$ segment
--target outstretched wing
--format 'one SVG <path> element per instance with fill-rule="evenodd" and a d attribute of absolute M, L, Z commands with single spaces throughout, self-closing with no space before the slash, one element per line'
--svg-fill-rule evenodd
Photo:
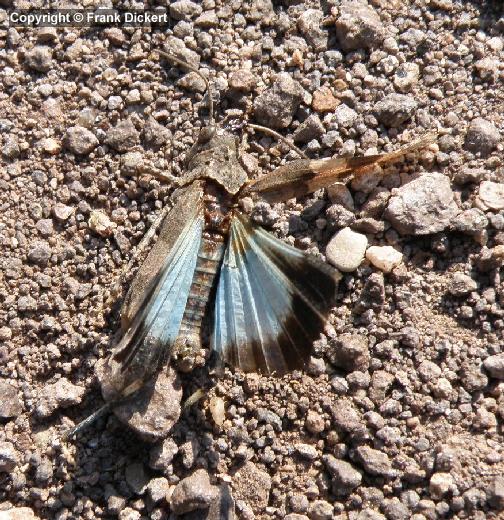
<path fill-rule="evenodd" d="M 314 339 L 318 338 L 323 329 L 328 314 L 333 305 L 340 274 L 320 260 L 282 242 L 261 228 L 253 225 L 245 216 L 237 214 L 232 219 L 229 239 L 220 273 L 214 309 L 214 324 L 211 345 L 224 361 L 247 372 L 255 371 L 280 374 L 302 367 L 310 356 Z"/>
<path fill-rule="evenodd" d="M 271 203 L 283 201 L 308 194 L 331 185 L 340 180 L 352 175 L 357 175 L 369 167 L 376 165 L 382 165 L 393 162 L 408 154 L 424 148 L 436 141 L 436 134 L 428 134 L 396 151 L 382 154 L 348 158 L 342 157 L 320 159 L 316 160 L 302 159 L 293 161 L 277 168 L 268 174 L 250 182 L 242 191 L 242 195 L 257 193 L 264 199 Z"/>
<path fill-rule="evenodd" d="M 128 316 L 127 327 L 120 341 L 107 361 L 109 377 L 105 384 L 109 392 L 104 389 L 104 393 L 115 394 L 115 397 L 124 397 L 139 388 L 157 371 L 159 364 L 169 356 L 171 347 L 177 338 L 187 301 L 195 269 L 203 232 L 204 220 L 200 189 L 195 187 L 182 197 L 167 216 L 161 227 L 159 238 L 134 280 L 128 296 L 125 312 Z"/>

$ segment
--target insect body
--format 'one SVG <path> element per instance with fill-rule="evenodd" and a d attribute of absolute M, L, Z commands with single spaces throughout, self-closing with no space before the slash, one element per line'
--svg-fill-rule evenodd
<path fill-rule="evenodd" d="M 243 196 L 258 196 L 272 203 L 302 196 L 359 173 L 363 168 L 391 161 L 433 142 L 430 136 L 392 153 L 351 158 L 303 159 L 291 162 L 256 180 L 249 180 L 240 160 L 240 150 L 235 136 L 214 123 L 210 93 L 209 95 L 210 123 L 201 132 L 187 159 L 187 169 L 173 206 L 161 224 L 158 238 L 133 280 L 122 308 L 122 338 L 102 366 L 102 391 L 110 406 L 133 394 L 151 380 L 173 355 L 183 360 L 191 360 L 207 345 L 224 361 L 242 370 L 278 375 L 303 366 L 310 355 L 313 343 L 320 335 L 333 305 L 340 274 L 326 263 L 283 242 L 253 223 L 239 210 L 238 201 Z M 167 58 L 190 68 L 172 55 Z"/>

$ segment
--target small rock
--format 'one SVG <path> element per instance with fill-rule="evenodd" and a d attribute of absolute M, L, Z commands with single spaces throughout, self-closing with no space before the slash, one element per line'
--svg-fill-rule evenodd
<path fill-rule="evenodd" d="M 128 465 L 125 470 L 125 478 L 126 482 L 133 492 L 139 495 L 143 494 L 149 481 L 142 463 L 137 462 Z"/>
<path fill-rule="evenodd" d="M 448 493 L 453 486 L 454 482 L 452 476 L 448 473 L 439 472 L 432 475 L 429 485 L 429 490 L 432 497 L 436 500 L 441 499 L 444 495 Z"/>
<path fill-rule="evenodd" d="M 329 87 L 324 86 L 317 90 L 313 94 L 312 103 L 312 107 L 315 112 L 320 113 L 333 112 L 340 103 L 340 102 L 334 95 Z"/>
<path fill-rule="evenodd" d="M 463 211 L 456 216 L 452 224 L 454 229 L 456 230 L 472 236 L 476 236 L 487 228 L 489 221 L 485 214 L 479 208 L 470 208 L 470 209 Z"/>
<path fill-rule="evenodd" d="M 205 469 L 198 469 L 189 476 L 180 481 L 175 488 L 171 497 L 170 505 L 175 514 L 179 515 L 200 509 L 206 509 L 214 498 L 218 491 L 216 487 L 211 485 L 208 473 Z"/>
<path fill-rule="evenodd" d="M 64 137 L 64 146 L 71 152 L 78 155 L 88 155 L 99 143 L 97 137 L 89 130 L 81 126 L 75 126 L 68 128 Z"/>
<path fill-rule="evenodd" d="M 120 28 L 116 27 L 106 27 L 103 32 L 105 37 L 114 45 L 120 47 L 126 40 L 124 33 Z"/>
<path fill-rule="evenodd" d="M 417 107 L 417 103 L 412 96 L 401 94 L 390 94 L 376 104 L 374 108 L 378 121 L 386 126 L 394 128 L 399 126 L 403 123 L 410 119 Z"/>
<path fill-rule="evenodd" d="M 150 146 L 156 149 L 160 148 L 168 142 L 171 138 L 171 132 L 166 128 L 160 124 L 153 118 L 151 116 L 145 124 L 143 131 L 143 141 L 145 145 Z"/>
<path fill-rule="evenodd" d="M 326 250 L 326 255 L 329 262 L 342 271 L 347 272 L 354 271 L 361 263 L 364 257 L 368 241 L 365 235 L 357 233 L 346 227 L 335 234 L 328 244 Z"/>
<path fill-rule="evenodd" d="M 327 49 L 328 41 L 328 33 L 322 27 L 322 20 L 324 16 L 323 11 L 316 9 L 305 9 L 302 13 L 298 20 L 298 29 L 308 43 L 315 51 L 319 51 Z"/>
<path fill-rule="evenodd" d="M 347 0 L 342 3 L 339 11 L 339 15 L 336 21 L 336 33 L 342 49 L 347 51 L 361 48 L 365 49 L 378 46 L 384 39 L 387 34 L 379 16 L 375 10 L 365 2 L 361 0 Z"/>
<path fill-rule="evenodd" d="M 335 494 L 341 496 L 349 495 L 354 489 L 360 485 L 362 481 L 362 474 L 349 463 L 343 460 L 340 460 L 331 455 L 324 455 L 323 460 L 332 478 L 332 489 Z"/>
<path fill-rule="evenodd" d="M 152 469 L 161 470 L 166 474 L 170 473 L 172 461 L 175 456 L 178 452 L 178 446 L 172 439 L 168 438 L 157 444 L 150 450 L 149 459 L 149 465 Z"/>
<path fill-rule="evenodd" d="M 498 130 L 493 123 L 482 118 L 476 118 L 470 123 L 465 140 L 465 148 L 472 153 L 479 153 L 484 156 L 489 154 L 498 146 L 500 139 L 500 135 Z"/>
<path fill-rule="evenodd" d="M 266 472 L 260 469 L 253 462 L 248 461 L 233 475 L 233 486 L 235 499 L 243 501 L 256 511 L 260 511 L 268 505 L 271 486 L 272 485 L 271 478 Z"/>
<path fill-rule="evenodd" d="M 174 424 L 178 421 L 181 411 L 182 388 L 178 373 L 170 367 L 159 373 L 158 377 L 148 382 L 137 392 L 130 397 L 122 400 L 120 404 L 114 407 L 114 413 L 119 420 L 128 426 L 147 442 L 153 442 L 167 436 Z M 109 400 L 115 396 L 115 390 L 108 384 L 107 373 L 102 362 L 97 364 L 96 372 L 105 400 Z"/>
<path fill-rule="evenodd" d="M 479 198 L 486 208 L 498 211 L 504 209 L 504 184 L 495 182 L 488 181 L 484 181 L 480 184 L 479 191 Z"/>
<path fill-rule="evenodd" d="M 123 153 L 132 148 L 139 143 L 139 134 L 135 127 L 130 119 L 119 122 L 116 126 L 109 129 L 106 134 L 105 143 L 106 144 L 118 152 Z"/>
<path fill-rule="evenodd" d="M 384 453 L 378 450 L 376 450 L 367 446 L 359 446 L 356 450 L 356 458 L 363 466 L 366 472 L 372 475 L 376 475 L 385 477 L 392 478 L 396 475 L 396 471 L 391 466 L 390 458 Z"/>
<path fill-rule="evenodd" d="M 358 116 L 357 112 L 345 104 L 341 104 L 335 109 L 334 114 L 334 119 L 340 128 L 349 128 L 353 126 Z"/>
<path fill-rule="evenodd" d="M 23 405 L 18 396 L 17 388 L 4 379 L 0 379 L 0 419 L 7 419 L 19 416 L 23 410 Z"/>
<path fill-rule="evenodd" d="M 91 211 L 88 223 L 90 229 L 99 235 L 103 237 L 111 237 L 114 231 L 117 226 L 114 222 L 110 220 L 108 216 L 100 211 L 94 210 Z"/>
<path fill-rule="evenodd" d="M 486 358 L 483 363 L 483 366 L 492 377 L 502 380 L 504 380 L 504 353 L 500 353 L 502 354 L 497 354 Z"/>
<path fill-rule="evenodd" d="M 425 382 L 436 381 L 441 375 L 441 368 L 437 365 L 429 360 L 425 360 L 419 365 L 417 370 L 421 380 Z"/>
<path fill-rule="evenodd" d="M 331 411 L 335 427 L 341 431 L 359 437 L 366 433 L 366 428 L 365 424 L 360 414 L 351 402 L 347 400 L 340 400 L 337 405 L 332 408 Z"/>
<path fill-rule="evenodd" d="M 309 516 L 310 520 L 332 520 L 334 511 L 334 506 L 328 502 L 324 500 L 315 500 L 311 505 L 309 511 Z"/>
<path fill-rule="evenodd" d="M 56 219 L 62 222 L 66 221 L 74 212 L 74 208 L 69 206 L 67 206 L 61 203 L 57 203 L 53 206 L 52 211 L 52 213 Z"/>
<path fill-rule="evenodd" d="M 447 228 L 458 213 L 458 208 L 454 200 L 454 195 L 447 177 L 437 172 L 433 172 L 422 176 L 395 190 L 385 211 L 385 218 L 390 221 L 394 228 L 402 234 L 423 235 L 439 232 Z"/>
<path fill-rule="evenodd" d="M 41 266 L 46 266 L 48 263 L 52 252 L 51 248 L 47 242 L 43 241 L 35 241 L 29 250 L 28 255 L 28 259 L 29 261 Z"/>
<path fill-rule="evenodd" d="M 276 129 L 286 128 L 292 122 L 292 118 L 299 106 L 303 98 L 303 90 L 299 83 L 293 79 L 288 73 L 280 73 L 277 76 L 273 85 L 257 97 L 254 102 L 254 115 L 260 124 Z"/>
<path fill-rule="evenodd" d="M 419 66 L 415 63 L 405 63 L 398 67 L 394 76 L 394 85 L 399 91 L 403 92 L 409 92 L 414 86 L 418 81 L 420 71 Z"/>
<path fill-rule="evenodd" d="M 323 134 L 325 130 L 323 125 L 319 117 L 315 114 L 311 114 L 302 124 L 297 128 L 293 135 L 294 142 L 299 143 L 306 143 L 314 139 L 318 139 Z"/>
<path fill-rule="evenodd" d="M 28 67 L 33 70 L 39 72 L 47 72 L 51 69 L 53 65 L 52 60 L 52 51 L 48 46 L 37 45 L 32 49 L 27 52 L 25 56 L 25 60 Z"/>
<path fill-rule="evenodd" d="M 176 82 L 177 86 L 178 86 L 191 92 L 195 92 L 204 93 L 206 90 L 206 85 L 202 78 L 201 78 L 197 72 L 191 71 L 183 76 Z"/>
<path fill-rule="evenodd" d="M 36 228 L 40 235 L 44 237 L 50 237 L 53 233 L 54 229 L 53 227 L 53 223 L 52 219 L 40 219 L 36 224 Z"/>
<path fill-rule="evenodd" d="M 328 225 L 331 229 L 338 228 L 345 228 L 351 226 L 355 221 L 355 214 L 351 211 L 347 209 L 341 204 L 332 204 L 326 211 L 326 217 Z"/>
<path fill-rule="evenodd" d="M 317 459 L 318 455 L 317 448 L 309 444 L 301 443 L 297 443 L 294 447 L 295 451 L 303 458 L 312 461 Z"/>
<path fill-rule="evenodd" d="M 466 295 L 471 292 L 477 290 L 478 285 L 476 281 L 469 276 L 465 274 L 460 272 L 455 272 L 451 277 L 448 289 L 449 293 L 455 296 L 462 296 Z"/>
<path fill-rule="evenodd" d="M 332 363 L 336 366 L 340 367 L 347 371 L 362 370 L 368 370 L 370 359 L 367 337 L 359 334 L 343 333 L 335 340 L 331 342 L 331 350 L 328 354 Z"/>
<path fill-rule="evenodd" d="M 64 378 L 62 378 L 55 383 L 44 386 L 39 396 L 38 403 L 35 409 L 35 412 L 38 417 L 44 418 L 48 417 L 58 409 L 67 407 L 79 404 L 81 402 L 86 390 L 85 388 L 71 383 L 71 382 Z"/>
<path fill-rule="evenodd" d="M 42 140 L 41 139 L 40 145 L 43 150 L 47 153 L 51 155 L 55 155 L 59 153 L 61 150 L 61 146 L 60 142 L 55 139 L 51 138 L 46 138 Z"/>
<path fill-rule="evenodd" d="M 487 498 L 488 502 L 491 507 L 500 511 L 504 510 L 504 477 L 499 475 L 494 478 L 491 483 L 487 490 Z"/>
<path fill-rule="evenodd" d="M 355 312 L 362 314 L 365 310 L 370 309 L 379 310 L 383 305 L 385 301 L 385 285 L 383 273 L 379 272 L 380 273 L 375 272 L 370 274 L 365 283 L 357 302 L 355 306 Z"/>
<path fill-rule="evenodd" d="M 19 460 L 18 455 L 12 443 L 4 441 L 0 441 L 0 473 L 5 472 L 9 473 L 15 468 Z"/>
<path fill-rule="evenodd" d="M 179 0 L 169 4 L 169 12 L 171 17 L 176 20 L 184 20 L 188 21 L 192 18 L 199 16 L 202 12 L 202 7 L 197 3 L 190 0 Z"/>
<path fill-rule="evenodd" d="M 167 495 L 170 489 L 170 485 L 168 480 L 163 477 L 158 477 L 150 480 L 146 487 L 148 494 L 153 502 L 156 503 L 162 501 Z"/>
<path fill-rule="evenodd" d="M 257 84 L 257 78 L 250 70 L 246 69 L 240 69 L 231 73 L 229 80 L 229 84 L 230 88 L 237 91 L 242 92 L 248 93 L 253 91 Z"/>
<path fill-rule="evenodd" d="M 366 252 L 366 259 L 377 268 L 386 273 L 390 272 L 396 267 L 402 263 L 403 255 L 392 246 L 370 246 Z"/>
<path fill-rule="evenodd" d="M 182 39 L 172 36 L 168 36 L 166 41 L 164 50 L 169 54 L 172 54 L 176 56 L 193 67 L 198 69 L 200 61 L 200 55 L 196 52 L 186 47 L 185 43 Z"/>
<path fill-rule="evenodd" d="M 30 507 L 17 507 L 15 508 L 7 509 L 0 512 L 0 520 L 39 520 L 39 516 L 38 518 Z"/>
<path fill-rule="evenodd" d="M 310 410 L 307 414 L 306 420 L 305 421 L 305 425 L 308 431 L 314 434 L 321 433 L 325 428 L 325 421 L 323 417 L 318 413 L 314 411 Z"/>

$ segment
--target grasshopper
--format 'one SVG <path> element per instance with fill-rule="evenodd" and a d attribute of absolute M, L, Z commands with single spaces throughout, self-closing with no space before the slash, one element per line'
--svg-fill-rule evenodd
<path fill-rule="evenodd" d="M 239 201 L 243 196 L 258 197 L 272 203 L 303 196 L 357 174 L 365 168 L 393 161 L 432 142 L 432 137 L 424 138 L 396 152 L 352 158 L 339 157 L 314 160 L 304 157 L 290 162 L 257 179 L 249 179 L 241 160 L 241 152 L 235 134 L 215 123 L 211 87 L 204 75 L 176 57 L 161 51 L 156 51 L 164 58 L 199 74 L 206 83 L 209 119 L 187 156 L 186 167 L 173 207 L 161 214 L 158 237 L 132 282 L 121 309 L 122 337 L 103 364 L 102 390 L 108 403 L 100 413 L 135 393 L 155 377 L 171 358 L 190 361 L 207 345 L 224 363 L 243 371 L 279 375 L 304 367 L 311 354 L 313 343 L 320 335 L 334 305 L 340 273 L 325 262 L 283 242 L 254 223 L 240 210 Z M 284 140 L 278 132 L 256 125 L 248 125 Z"/>

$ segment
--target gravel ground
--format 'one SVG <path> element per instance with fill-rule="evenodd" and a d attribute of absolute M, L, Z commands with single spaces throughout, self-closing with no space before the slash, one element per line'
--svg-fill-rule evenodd
<path fill-rule="evenodd" d="M 173 17 L 172 29 L 112 28 L 13 29 L 1 21 L 0 120 L 1 157 L 0 188 L 0 519 L 118 519 L 125 520 L 174 518 L 217 518 L 215 504 L 230 482 L 239 518 L 287 518 L 291 520 L 370 519 L 502 518 L 504 511 L 504 466 L 501 425 L 504 414 L 504 353 L 501 346 L 504 327 L 504 171 L 502 163 L 504 24 L 501 3 L 454 0 L 284 1 L 205 0 L 201 3 L 160 0 Z M 168 203 L 197 128 L 204 84 L 199 77 L 157 59 L 153 49 L 173 49 L 214 81 L 219 118 L 240 116 L 276 128 L 312 157 L 368 154 L 395 149 L 436 128 L 439 142 L 412 160 L 298 200 L 272 206 L 248 200 L 244 203 L 257 221 L 288 242 L 325 258 L 345 272 L 330 327 L 317 343 L 308 370 L 278 379 L 227 372 L 218 379 L 203 368 L 181 376 L 184 400 L 201 387 L 205 396 L 186 410 L 172 400 L 178 420 L 167 439 L 146 443 L 112 416 L 99 421 L 72 443 L 63 442 L 60 435 L 103 403 L 93 366 L 109 352 L 119 326 L 118 305 L 104 311 L 118 276 L 160 208 Z M 248 166 L 252 176 L 295 157 L 293 152 L 258 133 L 248 137 Z M 16 8 L 41 3 L 13 0 Z"/>

